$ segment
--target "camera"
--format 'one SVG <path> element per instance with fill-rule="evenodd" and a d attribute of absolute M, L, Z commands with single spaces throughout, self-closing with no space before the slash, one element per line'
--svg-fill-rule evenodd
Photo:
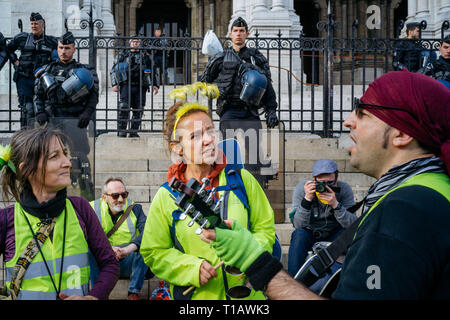
<path fill-rule="evenodd" d="M 327 183 L 323 181 L 317 181 L 316 180 L 315 185 L 316 192 L 321 193 L 328 192 L 327 187 L 326 189 Z"/>
<path fill-rule="evenodd" d="M 331 184 L 333 183 L 328 183 L 324 181 L 315 181 L 315 186 L 316 192 L 321 193 L 329 192 L 326 187 L 327 186 L 331 188 L 335 193 L 339 193 L 341 189 L 340 187 L 333 185 Z"/>

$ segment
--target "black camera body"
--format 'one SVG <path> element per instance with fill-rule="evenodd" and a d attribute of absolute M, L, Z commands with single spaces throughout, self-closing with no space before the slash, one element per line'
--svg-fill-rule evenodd
<path fill-rule="evenodd" d="M 316 180 L 315 185 L 316 192 L 321 193 L 323 193 L 328 192 L 327 187 L 326 189 L 327 183 L 323 181 L 317 181 Z"/>
<path fill-rule="evenodd" d="M 339 193 L 341 188 L 333 185 L 331 185 L 324 181 L 315 181 L 315 186 L 316 192 L 320 193 L 324 193 L 329 192 L 327 188 L 327 186 L 331 188 L 335 193 Z"/>

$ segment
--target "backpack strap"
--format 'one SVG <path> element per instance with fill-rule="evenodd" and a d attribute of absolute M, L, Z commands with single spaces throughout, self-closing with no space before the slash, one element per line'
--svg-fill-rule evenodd
<path fill-rule="evenodd" d="M 248 201 L 246 190 L 241 175 L 241 168 L 233 164 L 228 164 L 225 168 L 225 172 L 227 183 L 231 188 L 231 189 L 242 203 L 247 210 L 250 216 L 250 207 Z"/>
<path fill-rule="evenodd" d="M 182 246 L 178 240 L 176 236 L 175 229 L 175 225 L 176 221 L 180 220 L 180 216 L 182 212 L 182 210 L 178 208 L 179 209 L 175 209 L 172 213 L 172 224 L 170 227 L 170 231 L 172 242 L 174 247 L 183 253 L 185 253 L 185 252 Z M 170 187 L 168 182 L 166 182 L 160 187 L 162 187 L 169 191 L 172 196 L 174 199 L 178 196 L 178 192 L 175 191 Z"/>

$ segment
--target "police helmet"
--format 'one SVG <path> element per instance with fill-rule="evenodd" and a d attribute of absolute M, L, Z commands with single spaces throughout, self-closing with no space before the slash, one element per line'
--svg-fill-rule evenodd
<path fill-rule="evenodd" d="M 128 78 L 129 66 L 127 62 L 119 62 L 114 68 L 114 74 L 119 84 L 127 80 Z"/>
<path fill-rule="evenodd" d="M 69 98 L 74 102 L 80 98 L 88 94 L 94 83 L 94 79 L 92 73 L 88 69 L 84 68 L 76 68 L 69 71 L 69 77 L 64 81 L 61 86 Z"/>
<path fill-rule="evenodd" d="M 265 75 L 256 70 L 250 70 L 245 72 L 242 78 L 243 87 L 240 94 L 240 99 L 250 105 L 257 106 L 259 105 L 262 98 L 265 92 L 267 85 L 267 79 Z"/>

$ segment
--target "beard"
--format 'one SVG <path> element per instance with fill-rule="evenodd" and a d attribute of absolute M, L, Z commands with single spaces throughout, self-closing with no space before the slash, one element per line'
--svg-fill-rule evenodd
<path fill-rule="evenodd" d="M 111 206 L 111 210 L 116 213 L 123 211 L 124 205 L 124 204 L 120 205 L 113 205 Z"/>

